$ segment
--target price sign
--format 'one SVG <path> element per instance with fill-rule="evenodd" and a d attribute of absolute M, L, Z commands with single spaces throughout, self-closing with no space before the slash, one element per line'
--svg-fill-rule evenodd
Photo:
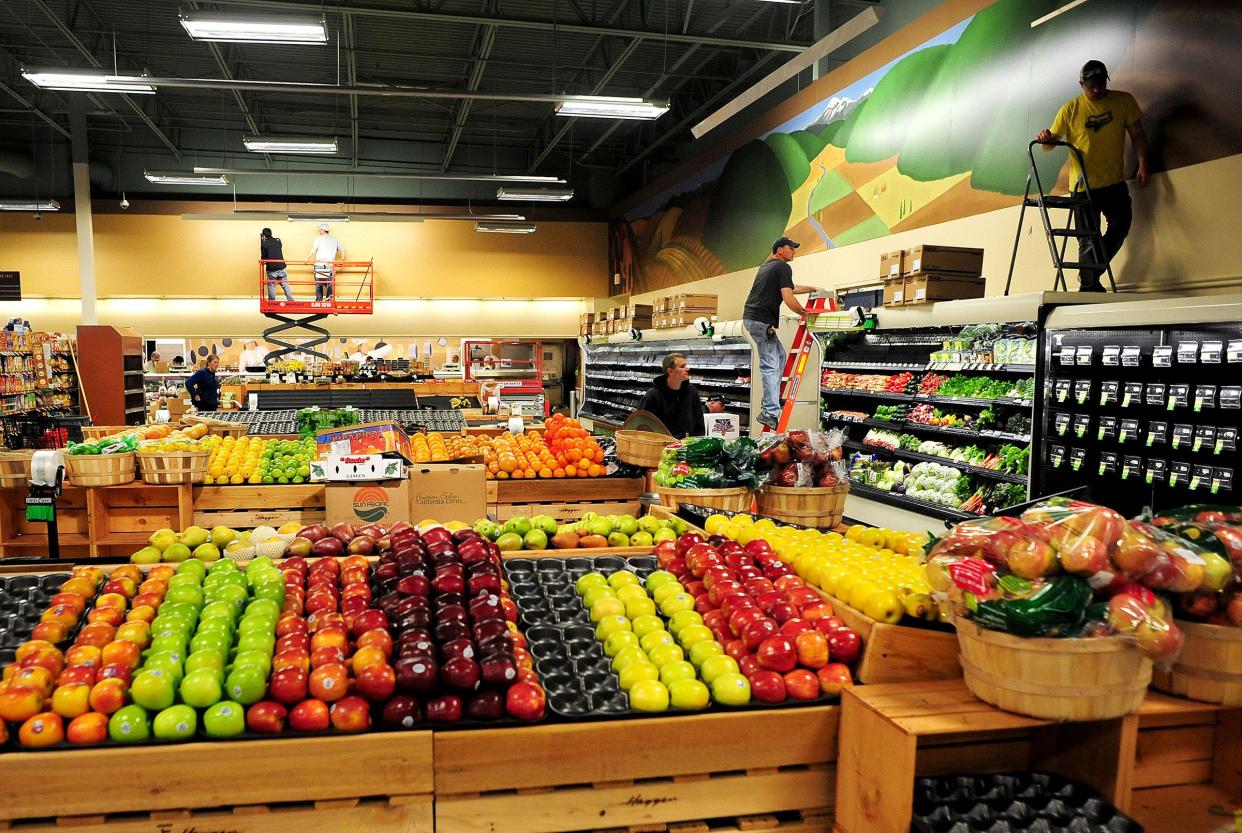
<path fill-rule="evenodd" d="M 1199 351 L 1199 344 L 1196 342 L 1180 342 L 1177 346 L 1177 360 L 1179 364 L 1190 364 L 1197 363 Z"/>
<path fill-rule="evenodd" d="M 1221 362 L 1223 347 L 1223 343 L 1219 341 L 1207 341 L 1200 344 L 1200 355 L 1199 359 L 1200 363 L 1209 364 L 1217 364 Z"/>
<path fill-rule="evenodd" d="M 1201 450 L 1214 449 L 1217 435 L 1217 429 L 1213 426 L 1196 426 L 1194 436 L 1192 450 L 1198 452 Z"/>
<path fill-rule="evenodd" d="M 1057 379 L 1054 384 L 1054 392 L 1055 398 L 1058 403 L 1063 403 L 1067 401 L 1071 391 L 1072 382 L 1068 379 Z"/>
<path fill-rule="evenodd" d="M 1139 429 L 1139 421 L 1135 419 L 1121 419 L 1119 425 L 1119 430 L 1118 439 L 1119 443 L 1124 443 L 1131 439 L 1138 437 Z"/>
<path fill-rule="evenodd" d="M 1186 424 L 1175 424 L 1172 430 L 1171 447 L 1176 450 L 1188 446 L 1192 443 L 1194 433 L 1193 426 Z"/>
<path fill-rule="evenodd" d="M 1168 482 L 1170 487 L 1174 487 L 1180 484 L 1188 485 L 1191 477 L 1191 464 L 1182 462 L 1174 462 L 1169 465 Z"/>
<path fill-rule="evenodd" d="M 1064 463 L 1066 455 L 1066 447 L 1062 445 L 1050 445 L 1049 450 L 1049 466 L 1055 469 L 1060 468 Z"/>
<path fill-rule="evenodd" d="M 1222 491 L 1231 491 L 1232 487 L 1233 473 L 1233 469 L 1229 468 L 1212 468 L 1212 477 L 1211 490 L 1212 494 L 1217 494 Z"/>
<path fill-rule="evenodd" d="M 1059 363 L 1063 366 L 1074 366 L 1076 353 L 1074 346 L 1063 346 L 1058 353 L 1058 357 Z"/>
<path fill-rule="evenodd" d="M 1122 480 L 1126 480 L 1132 477 L 1137 477 L 1141 472 L 1142 457 L 1138 456 L 1132 456 L 1128 455 L 1123 458 L 1121 477 Z"/>
<path fill-rule="evenodd" d="M 1103 347 L 1101 359 L 1103 366 L 1118 366 L 1120 363 L 1121 346 L 1108 345 Z"/>
<path fill-rule="evenodd" d="M 1227 342 L 1226 355 L 1226 359 L 1228 363 L 1242 363 L 1242 340 L 1231 340 Z"/>
<path fill-rule="evenodd" d="M 1089 366 L 1092 364 L 1093 352 L 1093 347 L 1089 345 L 1076 347 L 1076 364 L 1079 366 Z"/>
<path fill-rule="evenodd" d="M 1148 406 L 1161 407 L 1166 404 L 1167 385 L 1163 383 L 1148 383 L 1145 388 L 1145 401 Z"/>
<path fill-rule="evenodd" d="M 1126 346 L 1122 348 L 1121 362 L 1123 367 L 1136 367 L 1140 366 L 1141 358 L 1141 348 L 1137 346 Z"/>
<path fill-rule="evenodd" d="M 1173 347 L 1168 345 L 1163 345 L 1153 348 L 1153 365 L 1156 367 L 1171 367 L 1172 363 Z"/>
<path fill-rule="evenodd" d="M 1148 458 L 1145 479 L 1148 484 L 1156 482 L 1164 482 L 1167 475 L 1167 464 L 1165 460 L 1155 459 Z"/>
<path fill-rule="evenodd" d="M 1209 466 L 1196 464 L 1192 468 L 1189 486 L 1190 490 L 1195 490 L 1203 486 L 1209 486 L 1212 480 L 1212 468 Z"/>
<path fill-rule="evenodd" d="M 1168 423 L 1161 421 L 1153 421 L 1149 423 L 1146 445 L 1149 447 L 1163 445 L 1167 442 L 1168 430 Z"/>
<path fill-rule="evenodd" d="M 1090 396 L 1092 385 L 1091 380 L 1080 379 L 1074 381 L 1074 393 L 1076 401 L 1081 405 L 1086 404 Z"/>
<path fill-rule="evenodd" d="M 1055 412 L 1053 416 L 1054 429 L 1058 436 L 1065 436 L 1070 426 L 1071 419 L 1069 413 L 1059 412 Z"/>
<path fill-rule="evenodd" d="M 1217 429 L 1216 438 L 1214 446 L 1214 453 L 1219 454 L 1225 451 L 1237 451 L 1237 439 L 1238 429 L 1235 427 L 1221 427 Z"/>
<path fill-rule="evenodd" d="M 1106 474 L 1116 473 L 1119 461 L 1119 455 L 1114 452 L 1105 451 L 1101 452 L 1098 470 L 1098 474 L 1102 476 Z"/>
<path fill-rule="evenodd" d="M 1116 437 L 1118 419 L 1116 417 L 1110 416 L 1101 416 L 1097 436 L 1097 440 L 1101 441 L 1110 440 Z"/>
<path fill-rule="evenodd" d="M 1196 385 L 1194 391 L 1194 411 L 1198 412 L 1205 408 L 1216 408 L 1216 395 L 1217 389 L 1215 385 Z"/>
<path fill-rule="evenodd" d="M 1118 396 L 1121 386 L 1119 381 L 1104 381 L 1101 385 L 1101 389 L 1100 406 L 1105 407 L 1114 404 L 1118 401 Z"/>
<path fill-rule="evenodd" d="M 1168 385 L 1167 410 L 1172 411 L 1178 408 L 1189 407 L 1190 403 L 1190 389 L 1189 385 L 1182 384 Z"/>
<path fill-rule="evenodd" d="M 1070 453 L 1070 461 L 1071 469 L 1076 472 L 1080 470 L 1084 464 L 1086 459 L 1086 450 L 1082 448 L 1073 448 Z"/>
<path fill-rule="evenodd" d="M 1242 409 L 1242 387 L 1234 386 L 1226 386 L 1219 389 L 1219 407 L 1222 409 Z"/>
<path fill-rule="evenodd" d="M 1089 414 L 1075 414 L 1073 420 L 1073 430 L 1075 435 L 1079 438 L 1085 437 L 1090 426 L 1091 418 Z"/>
<path fill-rule="evenodd" d="M 1124 386 L 1121 404 L 1121 407 L 1128 408 L 1132 402 L 1142 402 L 1144 386 L 1142 382 L 1126 383 Z"/>

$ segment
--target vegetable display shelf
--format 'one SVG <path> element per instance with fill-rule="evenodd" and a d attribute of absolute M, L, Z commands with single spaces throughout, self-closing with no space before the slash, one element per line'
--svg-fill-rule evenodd
<path fill-rule="evenodd" d="M 917 422 L 880 420 L 868 418 L 862 419 L 841 416 L 829 413 L 824 415 L 825 423 L 861 424 L 865 426 L 907 430 L 917 432 L 926 432 L 976 440 L 992 440 L 1019 443 L 1029 443 L 1032 439 L 1031 434 L 1018 434 L 1001 431 L 977 431 Z"/>
<path fill-rule="evenodd" d="M 1229 810 L 1242 801 L 1242 712 L 1150 692 L 1138 712 L 1116 720 L 1061 723 L 1007 713 L 971 696 L 961 680 L 858 686 L 843 692 L 837 786 L 836 819 L 838 833 L 906 833 L 910 830 L 915 776 L 1014 771 L 1048 771 L 1086 784 L 1145 826 L 1147 833 L 1201 833 L 1220 828 L 1224 819 L 1212 815 L 1212 805 Z"/>
<path fill-rule="evenodd" d="M 873 445 L 847 439 L 844 444 L 847 449 L 867 453 L 886 454 L 892 457 L 919 462 L 930 462 L 950 466 L 969 474 L 1017 484 L 1026 484 L 1028 480 L 1026 475 L 1013 474 L 969 464 L 947 457 L 927 454 L 901 449 L 892 449 L 882 446 Z"/>
<path fill-rule="evenodd" d="M 850 483 L 852 494 L 897 507 L 905 507 L 932 518 L 953 523 L 980 518 L 982 515 L 962 511 L 904 495 L 871 487 L 851 478 Z M 847 505 L 847 518 L 850 512 Z"/>

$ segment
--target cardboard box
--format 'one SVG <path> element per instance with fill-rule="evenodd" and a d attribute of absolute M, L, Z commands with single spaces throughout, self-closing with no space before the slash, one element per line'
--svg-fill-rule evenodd
<path fill-rule="evenodd" d="M 653 313 L 666 313 L 671 311 L 672 296 L 663 296 L 655 300 Z"/>
<path fill-rule="evenodd" d="M 984 250 L 980 248 L 953 247 L 924 244 L 907 250 L 904 268 L 902 274 L 911 275 L 934 273 L 963 275 L 976 277 L 982 275 Z"/>
<path fill-rule="evenodd" d="M 413 522 L 419 519 L 411 518 L 411 488 L 409 480 L 392 480 L 372 483 L 339 482 L 325 484 L 325 521 L 327 525 L 343 522 L 358 525 L 372 523 L 393 524 L 399 521 Z"/>
<path fill-rule="evenodd" d="M 315 460 L 310 463 L 311 481 L 374 481 L 404 479 L 405 475 L 404 461 L 397 457 L 387 457 L 376 455 L 330 456 L 325 460 Z"/>
<path fill-rule="evenodd" d="M 918 304 L 936 301 L 981 298 L 985 295 L 985 281 L 981 278 L 975 278 L 958 275 L 948 275 L 922 274 L 905 278 L 904 304 Z"/>
<path fill-rule="evenodd" d="M 623 313 L 622 318 L 629 318 L 650 319 L 654 311 L 653 306 L 648 304 L 630 304 L 623 308 Z"/>
<path fill-rule="evenodd" d="M 691 311 L 716 312 L 718 308 L 718 296 L 714 294 L 683 294 L 673 295 L 672 312 Z"/>
<path fill-rule="evenodd" d="M 887 253 L 881 255 L 880 266 L 880 277 L 884 279 L 892 277 L 897 277 L 905 274 L 905 266 L 907 254 L 906 250 L 898 250 Z"/>
<path fill-rule="evenodd" d="M 707 318 L 713 325 L 717 320 L 717 316 L 701 310 L 688 310 L 670 316 L 669 327 L 683 327 L 693 325 L 696 319 L 703 317 Z"/>
<path fill-rule="evenodd" d="M 627 333 L 632 329 L 637 329 L 642 330 L 647 329 L 651 329 L 653 325 L 653 320 L 651 316 L 622 319 L 614 323 L 616 327 L 615 332 L 623 333 Z"/>
<path fill-rule="evenodd" d="M 423 464 L 409 468 L 409 482 L 411 489 L 411 510 L 414 516 L 411 520 L 415 523 L 426 518 L 433 518 L 442 522 L 457 520 L 470 524 L 487 514 L 485 467 L 480 464 L 443 463 L 439 464 Z"/>
<path fill-rule="evenodd" d="M 414 455 L 409 437 L 400 426 L 391 422 L 377 422 L 320 432 L 317 436 L 317 457 L 322 459 L 331 455 L 344 456 L 353 456 L 367 454 L 397 454 L 409 462 L 413 462 Z"/>
<path fill-rule="evenodd" d="M 905 289 L 906 279 L 900 276 L 886 278 L 884 282 L 883 299 L 883 305 L 887 307 L 900 306 L 906 302 Z"/>

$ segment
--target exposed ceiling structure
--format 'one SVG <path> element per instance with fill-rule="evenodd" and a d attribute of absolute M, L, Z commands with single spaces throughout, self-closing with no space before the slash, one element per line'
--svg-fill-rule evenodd
<path fill-rule="evenodd" d="M 670 167 L 692 138 L 688 127 L 815 41 L 816 0 L 340 0 L 322 3 L 281 0 L 0 0 L 0 191 L 20 193 L 22 158 L 33 161 L 43 192 L 69 193 L 68 152 L 71 107 L 84 106 L 99 190 L 144 195 L 255 199 L 465 202 L 495 202 L 495 183 L 456 180 L 453 175 L 538 175 L 562 178 L 576 191 L 573 206 L 604 207 Z M 178 14 L 215 10 L 259 16 L 308 15 L 324 19 L 329 37 L 324 45 L 197 42 L 182 27 Z M 166 79 L 155 95 L 65 92 L 38 88 L 22 77 L 22 68 L 89 68 Z M 667 101 L 671 109 L 656 121 L 563 117 L 554 113 L 556 99 L 566 95 L 624 96 Z M 246 151 L 243 136 L 335 136 L 340 150 L 334 155 L 276 155 Z M 270 173 L 232 177 L 231 185 L 206 189 L 147 182 L 143 170 L 188 171 L 196 166 Z M 396 170 L 437 175 L 435 179 L 285 175 L 285 170 Z M 877 3 L 872 0 L 817 0 L 837 18 Z"/>

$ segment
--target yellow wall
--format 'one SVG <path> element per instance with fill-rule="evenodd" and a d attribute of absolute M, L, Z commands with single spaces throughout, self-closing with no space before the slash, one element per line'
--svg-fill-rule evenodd
<path fill-rule="evenodd" d="M 375 260 L 377 298 L 581 298 L 607 294 L 607 225 L 599 222 L 541 221 L 534 235 L 478 234 L 470 221 L 424 221 L 340 223 L 332 228 L 351 260 Z M 305 223 L 189 220 L 177 214 L 114 213 L 93 216 L 98 297 L 248 297 L 257 291 L 258 230 L 268 224 L 283 241 L 286 258 L 302 260 L 307 253 L 318 226 Z M 61 212 L 36 223 L 29 214 L 0 215 L 0 269 L 21 270 L 25 297 L 78 297 L 76 241 L 73 212 Z M 198 212 L 219 210 L 199 205 Z"/>
<path fill-rule="evenodd" d="M 1236 230 L 1242 226 L 1242 205 L 1238 200 L 1237 183 L 1242 181 L 1242 154 L 1155 175 L 1147 189 L 1139 190 L 1131 183 L 1135 218 L 1128 240 L 1112 265 L 1122 291 L 1170 291 L 1202 295 L 1242 286 L 1242 248 L 1236 245 Z M 984 272 L 988 296 L 1003 294 L 1020 208 L 1012 207 L 801 257 L 793 261 L 794 279 L 799 284 L 839 289 L 878 283 L 880 255 L 924 243 L 985 248 Z M 1038 212 L 1028 210 L 1014 278 L 1013 293 L 1052 289 L 1054 272 Z M 633 297 L 635 303 L 649 303 L 655 298 L 675 292 L 719 294 L 720 319 L 739 319 L 756 270 L 752 268 Z M 1070 289 L 1077 287 L 1077 273 L 1069 274 Z M 756 267 L 764 254 L 756 253 Z"/>

